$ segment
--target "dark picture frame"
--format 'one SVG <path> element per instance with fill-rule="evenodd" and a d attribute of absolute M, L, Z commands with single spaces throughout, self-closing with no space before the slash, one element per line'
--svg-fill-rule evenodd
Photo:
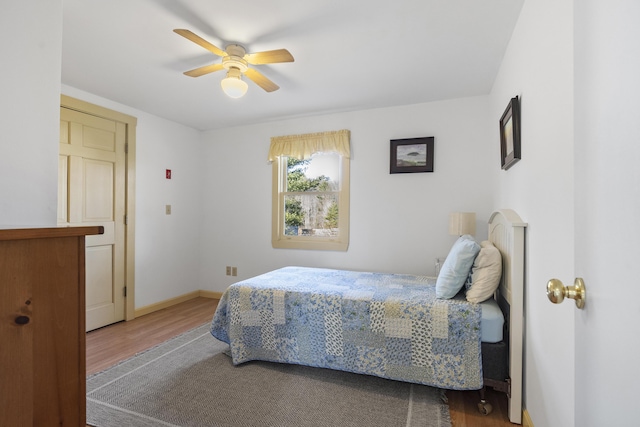
<path fill-rule="evenodd" d="M 398 139 L 390 140 L 390 174 L 401 173 L 428 172 L 434 172 L 434 137 L 421 137 L 419 138 Z"/>
<path fill-rule="evenodd" d="M 520 119 L 520 112 L 519 99 L 517 96 L 511 99 L 500 120 L 500 136 L 501 158 L 501 168 L 506 171 L 521 159 Z"/>

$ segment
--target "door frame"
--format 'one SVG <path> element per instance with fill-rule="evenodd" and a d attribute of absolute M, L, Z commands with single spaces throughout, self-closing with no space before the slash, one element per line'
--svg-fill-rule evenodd
<path fill-rule="evenodd" d="M 61 94 L 60 107 L 111 120 L 125 124 L 126 143 L 127 145 L 125 167 L 125 214 L 126 218 L 125 227 L 125 284 L 126 288 L 125 305 L 125 321 L 135 319 L 135 176 L 136 154 L 136 134 L 137 118 L 126 114 Z M 125 221 L 125 217 L 119 220 Z"/>

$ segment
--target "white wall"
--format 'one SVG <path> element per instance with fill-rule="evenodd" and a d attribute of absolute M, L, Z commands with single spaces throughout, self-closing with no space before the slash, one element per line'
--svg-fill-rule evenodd
<path fill-rule="evenodd" d="M 525 405 L 536 427 L 574 425 L 574 373 L 571 367 L 561 368 L 563 363 L 571 364 L 574 359 L 574 304 L 553 305 L 546 299 L 545 288 L 548 280 L 555 277 L 568 284 L 573 284 L 574 250 L 573 137 L 573 0 L 538 0 L 525 2 L 491 94 L 492 140 L 499 140 L 498 122 L 510 98 L 517 95 L 521 98 L 522 134 L 522 160 L 507 171 L 501 171 L 497 160 L 492 166 L 496 198 L 494 208 L 507 207 L 514 208 L 529 225 L 526 234 L 525 325 Z"/>
<path fill-rule="evenodd" d="M 199 278 L 199 266 L 200 226 L 202 215 L 201 180 L 202 166 L 200 132 L 190 128 L 68 86 L 62 85 L 62 93 L 69 96 L 130 115 L 137 118 L 136 141 L 136 176 L 135 291 L 135 307 L 139 308 L 200 289 Z M 172 169 L 172 180 L 165 179 L 165 169 Z M 168 204 L 172 205 L 172 215 L 166 215 L 164 207 Z"/>
<path fill-rule="evenodd" d="M 0 50 L 2 57 L 0 71 L 0 125 L 2 131 L 0 138 L 0 226 L 51 226 L 57 223 L 57 191 L 59 124 L 59 102 L 61 67 L 62 21 L 62 0 L 29 0 L 21 1 L 3 2 L 0 17 Z"/>
<path fill-rule="evenodd" d="M 207 132 L 203 135 L 205 167 L 204 181 L 204 215 L 202 257 L 202 282 L 204 289 L 222 291 L 232 282 L 287 265 L 296 265 L 433 275 L 435 258 L 446 256 L 455 238 L 448 235 L 448 214 L 452 211 L 477 211 L 478 238 L 487 238 L 486 222 L 493 205 L 493 193 L 489 183 L 489 165 L 499 158 L 499 145 L 489 140 L 488 97 L 475 97 L 399 107 L 311 117 Z M 271 136 L 336 130 L 350 128 L 352 153 L 351 166 L 350 243 L 348 252 L 272 249 L 271 242 L 271 166 L 266 160 Z M 389 174 L 390 139 L 435 136 L 434 173 Z M 226 277 L 226 265 L 238 266 L 238 278 Z"/>
<path fill-rule="evenodd" d="M 426 274 L 433 274 L 435 257 L 445 257 L 455 238 L 447 234 L 448 213 L 455 210 L 477 212 L 478 239 L 487 238 L 486 223 L 493 203 L 487 166 L 498 157 L 498 145 L 489 141 L 488 97 L 481 97 L 299 119 L 202 133 L 115 102 L 63 85 L 61 93 L 137 117 L 136 214 L 136 308 L 142 307 L 199 289 L 222 291 L 232 282 L 285 265 L 301 265 Z M 351 245 L 347 252 L 276 250 L 271 247 L 271 166 L 266 159 L 271 136 L 339 129 L 349 128 L 352 133 L 351 188 Z M 389 139 L 435 135 L 435 173 L 389 175 Z M 225 265 L 238 266 L 239 278 L 225 276 Z M 172 204 L 172 216 L 164 215 L 165 204 Z M 164 179 L 165 169 L 172 169 L 173 180 Z"/>

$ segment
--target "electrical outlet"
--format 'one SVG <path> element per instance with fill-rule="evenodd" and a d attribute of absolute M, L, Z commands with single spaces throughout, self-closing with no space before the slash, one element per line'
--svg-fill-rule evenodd
<path fill-rule="evenodd" d="M 226 275 L 229 276 L 231 275 L 232 271 L 232 270 L 231 266 L 226 266 Z"/>
<path fill-rule="evenodd" d="M 165 209 L 166 213 L 166 215 L 171 215 L 171 205 L 167 204 L 169 205 L 166 205 Z"/>
<path fill-rule="evenodd" d="M 237 267 L 232 267 L 232 270 L 231 275 L 233 276 L 237 276 Z"/>

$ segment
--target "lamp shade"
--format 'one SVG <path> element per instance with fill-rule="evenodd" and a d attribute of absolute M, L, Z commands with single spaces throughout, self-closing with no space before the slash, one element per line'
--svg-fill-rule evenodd
<path fill-rule="evenodd" d="M 475 212 L 455 212 L 449 214 L 449 235 L 455 235 L 460 236 L 466 234 L 475 235 L 476 227 L 476 216 Z"/>
<path fill-rule="evenodd" d="M 239 68 L 234 67 L 229 68 L 226 76 L 221 82 L 222 88 L 226 95 L 232 98 L 239 98 L 243 96 L 247 92 L 248 86 L 246 82 L 241 79 L 241 72 Z"/>

